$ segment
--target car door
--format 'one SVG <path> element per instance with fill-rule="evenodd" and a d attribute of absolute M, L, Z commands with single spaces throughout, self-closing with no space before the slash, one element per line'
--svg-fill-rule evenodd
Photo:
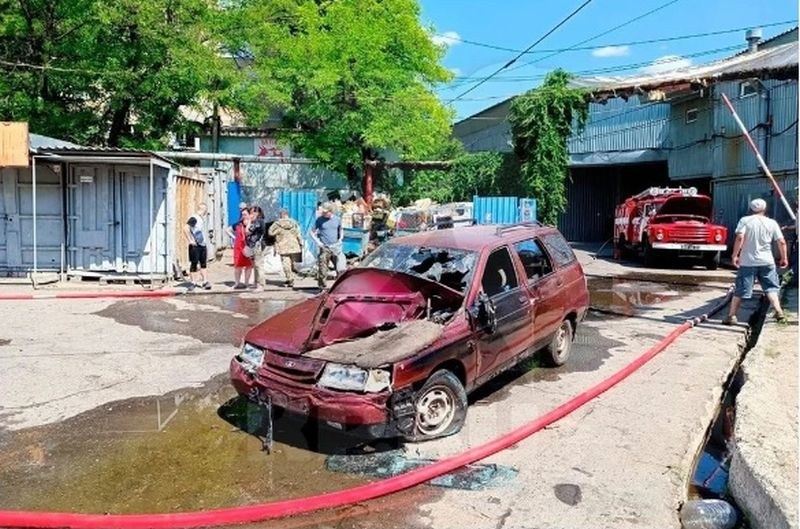
<path fill-rule="evenodd" d="M 533 337 L 532 344 L 537 347 L 547 342 L 560 324 L 562 312 L 561 291 L 563 286 L 563 280 L 554 268 L 552 260 L 541 240 L 537 238 L 533 238 L 514 243 L 514 250 L 522 264 L 525 272 L 526 287 L 529 292 L 533 323 Z"/>
<path fill-rule="evenodd" d="M 494 250 L 489 256 L 486 262 L 480 284 L 483 292 L 487 295 L 495 311 L 496 326 L 493 333 L 484 328 L 478 331 L 479 366 L 478 371 L 478 378 L 489 377 L 507 361 L 526 349 L 529 345 L 530 326 L 531 320 L 529 293 L 520 282 L 508 247 L 504 246 Z"/>

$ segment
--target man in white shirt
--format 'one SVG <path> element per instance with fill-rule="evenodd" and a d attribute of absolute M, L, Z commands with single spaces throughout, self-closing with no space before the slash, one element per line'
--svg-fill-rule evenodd
<path fill-rule="evenodd" d="M 779 265 L 782 269 L 788 266 L 787 245 L 779 225 L 773 220 L 766 216 L 766 202 L 761 199 L 753 199 L 750 204 L 751 215 L 741 218 L 735 230 L 736 236 L 732 256 L 734 266 L 738 268 L 734 294 L 727 317 L 722 321 L 729 325 L 737 322 L 736 315 L 743 299 L 751 299 L 755 279 L 757 279 L 775 312 L 775 316 L 778 321 L 784 321 L 785 317 L 778 296 L 780 284 L 773 253 L 773 243 L 777 242 L 780 255 Z"/>
<path fill-rule="evenodd" d="M 197 207 L 197 211 L 190 216 L 184 228 L 184 236 L 189 245 L 190 275 L 192 282 L 189 288 L 192 289 L 196 286 L 200 286 L 207 290 L 211 290 L 211 285 L 208 280 L 207 271 L 207 240 L 208 236 L 206 231 L 205 224 L 207 212 L 207 208 L 206 204 L 202 203 Z"/>

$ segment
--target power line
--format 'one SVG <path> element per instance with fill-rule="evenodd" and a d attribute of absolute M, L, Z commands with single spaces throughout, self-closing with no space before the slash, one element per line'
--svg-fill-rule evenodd
<path fill-rule="evenodd" d="M 524 50 L 517 55 L 494 72 L 455 97 L 448 101 L 448 103 L 455 102 L 465 95 L 471 92 L 502 71 L 508 68 L 516 62 L 522 56 L 558 29 L 589 4 L 593 0 L 585 0 L 580 6 L 571 12 L 571 13 Z"/>
<path fill-rule="evenodd" d="M 765 28 L 797 23 L 797 19 L 760 24 L 755 24 L 750 26 L 700 33 L 635 41 L 600 44 L 589 46 L 575 46 L 567 48 L 532 50 L 524 53 L 529 55 L 549 53 L 558 53 L 570 51 L 580 51 L 593 50 L 608 47 L 630 46 L 648 44 L 668 42 L 721 35 L 740 32 L 756 27 Z M 507 47 L 466 39 L 447 36 L 462 43 L 484 48 L 517 53 L 521 51 L 520 49 Z"/>
<path fill-rule="evenodd" d="M 568 48 L 566 50 L 581 46 L 598 38 L 600 38 L 621 28 L 631 24 L 640 20 L 676 3 L 681 0 L 670 0 L 648 11 L 615 26 L 609 29 L 576 43 Z M 563 52 L 564 51 L 558 51 L 544 57 L 519 65 L 514 69 L 517 69 L 549 59 Z"/>
<path fill-rule="evenodd" d="M 627 71 L 653 65 L 652 61 L 631 63 L 610 67 L 606 67 L 577 71 L 572 73 L 577 76 L 587 76 L 599 74 L 607 74 Z M 667 65 L 670 63 L 692 58 L 737 50 L 741 48 L 740 44 L 731 46 L 709 50 L 703 50 L 695 53 L 662 60 L 657 63 L 659 65 Z M 506 82 L 510 83 L 534 81 L 543 79 L 547 76 L 543 74 L 541 75 L 500 77 L 495 77 L 491 82 Z M 475 78 L 464 77 L 462 83 Z M 519 94 L 512 94 L 507 97 L 512 97 Z"/>

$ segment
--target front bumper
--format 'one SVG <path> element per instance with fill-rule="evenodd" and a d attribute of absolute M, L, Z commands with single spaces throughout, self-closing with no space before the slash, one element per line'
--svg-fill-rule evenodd
<path fill-rule="evenodd" d="M 701 251 L 726 251 L 726 244 L 702 244 L 680 243 L 664 243 L 654 242 L 651 247 L 655 249 L 668 250 Z"/>
<path fill-rule="evenodd" d="M 387 404 L 391 392 L 369 393 L 363 394 L 332 390 L 315 386 L 310 386 L 286 380 L 281 380 L 254 375 L 244 370 L 237 358 L 232 358 L 230 366 L 230 376 L 232 384 L 238 393 L 256 402 L 265 396 L 269 396 L 274 405 L 298 414 L 309 416 L 341 425 L 354 426 L 387 425 L 389 418 Z"/>

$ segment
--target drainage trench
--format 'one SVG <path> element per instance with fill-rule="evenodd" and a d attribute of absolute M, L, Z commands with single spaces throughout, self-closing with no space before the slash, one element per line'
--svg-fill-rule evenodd
<path fill-rule="evenodd" d="M 708 429 L 703 443 L 696 457 L 692 475 L 689 481 L 687 497 L 689 501 L 682 507 L 693 510 L 699 505 L 711 511 L 717 510 L 718 524 L 712 525 L 712 515 L 706 518 L 708 525 L 692 525 L 690 512 L 681 512 L 681 519 L 685 527 L 694 527 L 748 529 L 747 521 L 728 490 L 729 467 L 732 455 L 735 422 L 736 398 L 745 381 L 742 364 L 748 353 L 757 343 L 769 309 L 769 301 L 762 295 L 757 308 L 748 319 L 748 331 L 741 346 L 741 353 L 733 369 L 725 382 L 715 417 Z M 736 519 L 735 524 L 723 523 L 725 506 L 717 501 L 722 500 L 731 506 Z"/>

